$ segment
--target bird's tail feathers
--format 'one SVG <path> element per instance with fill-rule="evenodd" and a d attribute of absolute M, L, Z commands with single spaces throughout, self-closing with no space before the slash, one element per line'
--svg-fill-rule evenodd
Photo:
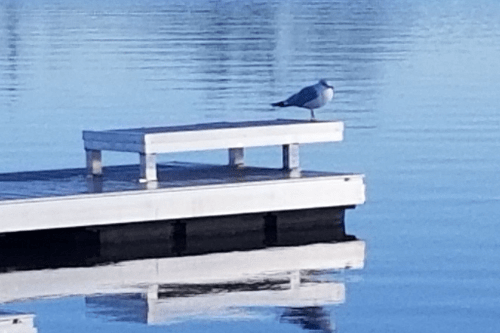
<path fill-rule="evenodd" d="M 279 102 L 270 104 L 272 105 L 270 106 L 279 107 L 285 107 L 289 105 L 285 104 L 285 101 L 281 101 Z"/>

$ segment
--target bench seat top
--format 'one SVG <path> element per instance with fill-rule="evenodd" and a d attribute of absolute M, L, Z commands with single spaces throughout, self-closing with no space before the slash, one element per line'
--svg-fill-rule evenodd
<path fill-rule="evenodd" d="M 82 131 L 86 150 L 104 150 L 134 152 L 149 154 L 175 152 L 265 146 L 339 141 L 343 140 L 343 123 L 339 121 L 321 121 L 299 120 L 278 119 L 265 121 L 221 122 L 162 127 L 151 127 L 97 131 Z"/>

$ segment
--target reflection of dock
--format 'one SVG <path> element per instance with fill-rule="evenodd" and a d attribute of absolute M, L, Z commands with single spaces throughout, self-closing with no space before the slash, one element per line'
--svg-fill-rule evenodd
<path fill-rule="evenodd" d="M 277 120 L 256 122 L 204 124 L 200 125 L 160 128 L 153 128 L 92 132 L 85 132 L 84 137 L 87 154 L 87 170 L 81 169 L 0 174 L 0 233 L 37 230 L 110 225 L 209 217 L 311 209 L 331 207 L 352 207 L 365 201 L 363 177 L 358 174 L 304 171 L 300 170 L 298 150 L 300 144 L 342 140 L 343 126 L 342 122 L 318 121 Z M 229 149 L 229 164 L 224 166 L 200 165 L 180 163 L 156 165 L 156 154 L 175 151 L 210 150 L 208 149 Z M 244 147 L 276 145 L 282 147 L 283 168 L 259 168 L 244 166 Z M 140 157 L 140 166 L 101 167 L 101 150 L 113 150 L 138 153 Z"/>
<path fill-rule="evenodd" d="M 82 267 L 0 273 L 0 302 L 9 302 L 22 299 L 71 295 L 112 294 L 121 293 L 139 293 L 146 294 L 158 286 L 172 284 L 206 284 L 233 281 L 245 281 L 256 276 L 281 274 L 289 272 L 351 268 L 362 268 L 364 261 L 364 241 L 350 241 L 338 243 L 324 243 L 293 247 L 271 248 L 251 251 L 220 253 L 193 256 L 127 261 L 116 264 L 91 267 Z"/>
<path fill-rule="evenodd" d="M 204 320 L 217 319 L 267 319 L 271 311 L 280 321 L 298 325 L 305 328 L 314 327 L 330 333 L 333 325 L 327 305 L 343 303 L 345 299 L 345 286 L 331 271 L 347 268 L 360 268 L 364 266 L 365 244 L 345 234 L 341 210 L 328 210 L 289 213 L 294 217 L 277 215 L 283 223 L 273 233 L 270 227 L 230 235 L 230 229 L 225 230 L 227 237 L 206 229 L 206 223 L 194 222 L 205 227 L 186 238 L 182 255 L 172 253 L 168 241 L 148 242 L 88 244 L 82 248 L 67 243 L 51 248 L 37 260 L 40 250 L 20 247 L 7 248 L 17 259 L 5 264 L 3 259 L 12 257 L 1 250 L 0 262 L 0 302 L 17 302 L 22 300 L 71 296 L 85 296 L 87 314 L 108 321 L 129 321 L 157 325 L 187 320 L 194 318 Z M 19 245 L 31 240 L 21 237 Z M 332 217 L 336 214 L 338 220 L 332 224 Z M 88 252 L 83 251 L 88 245 Z M 20 258 L 19 251 L 24 251 Z"/>
<path fill-rule="evenodd" d="M 155 325 L 195 319 L 259 318 L 261 312 L 271 308 L 276 308 L 283 321 L 305 326 L 316 325 L 327 331 L 331 331 L 330 313 L 323 311 L 324 306 L 343 303 L 345 299 L 345 285 L 341 282 L 335 281 L 327 274 L 318 272 L 346 268 L 362 268 L 364 260 L 364 243 L 359 241 L 331 244 L 319 244 L 290 248 L 278 248 L 245 252 L 237 252 L 197 257 L 192 269 L 187 269 L 176 279 L 184 282 L 175 282 L 171 278 L 163 279 L 161 283 L 142 283 L 143 289 L 142 293 L 109 291 L 105 294 L 86 296 L 87 312 L 93 316 L 102 317 L 106 320 L 129 321 Z M 173 274 L 175 269 L 180 267 L 171 267 Z M 159 272 L 164 269 L 158 265 Z M 190 265 L 189 260 L 183 264 Z"/>

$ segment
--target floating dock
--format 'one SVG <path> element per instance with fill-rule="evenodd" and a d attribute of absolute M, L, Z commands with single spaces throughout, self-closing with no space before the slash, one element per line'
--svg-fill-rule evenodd
<path fill-rule="evenodd" d="M 365 187 L 362 174 L 306 171 L 299 167 L 299 145 L 312 143 L 341 141 L 343 137 L 343 122 L 333 121 L 275 120 L 231 123 L 214 123 L 183 126 L 95 131 L 83 131 L 83 137 L 87 164 L 86 168 L 44 171 L 8 173 L 0 174 L 0 234 L 27 231 L 84 227 L 94 227 L 162 221 L 256 214 L 335 207 L 350 208 L 365 202 Z M 157 154 L 185 151 L 213 150 L 228 149 L 228 162 L 221 165 L 213 165 L 186 163 L 175 163 L 157 164 L 156 159 Z M 269 168 L 246 166 L 244 160 L 244 149 L 263 146 L 282 146 L 283 168 Z M 102 150 L 135 153 L 139 155 L 139 164 L 124 166 L 103 166 Z"/>

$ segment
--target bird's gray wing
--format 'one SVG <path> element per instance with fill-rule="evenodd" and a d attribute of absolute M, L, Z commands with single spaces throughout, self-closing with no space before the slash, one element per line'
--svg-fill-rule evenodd
<path fill-rule="evenodd" d="M 301 107 L 306 103 L 318 97 L 319 96 L 314 86 L 310 86 L 302 89 L 302 90 L 288 98 L 285 102 L 288 105 L 298 106 Z"/>

